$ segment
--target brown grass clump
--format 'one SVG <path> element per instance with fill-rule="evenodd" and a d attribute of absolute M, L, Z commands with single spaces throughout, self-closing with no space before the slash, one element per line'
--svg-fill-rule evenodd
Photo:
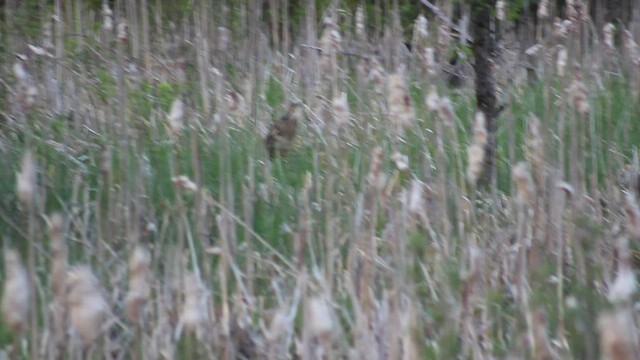
<path fill-rule="evenodd" d="M 13 333 L 17 335 L 25 329 L 27 325 L 31 292 L 30 285 L 27 272 L 21 260 L 20 255 L 16 250 L 10 249 L 5 249 L 4 257 L 5 275 L 2 296 L 1 313 L 2 311 L 2 320 Z"/>

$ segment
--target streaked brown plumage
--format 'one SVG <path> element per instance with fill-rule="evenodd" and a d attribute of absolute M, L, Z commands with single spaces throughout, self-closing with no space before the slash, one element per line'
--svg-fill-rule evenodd
<path fill-rule="evenodd" d="M 294 103 L 289 106 L 288 112 L 272 125 L 265 140 L 265 145 L 271 159 L 274 159 L 276 155 L 285 156 L 287 155 L 288 151 L 293 144 L 299 122 L 305 117 L 304 110 L 302 103 Z"/>

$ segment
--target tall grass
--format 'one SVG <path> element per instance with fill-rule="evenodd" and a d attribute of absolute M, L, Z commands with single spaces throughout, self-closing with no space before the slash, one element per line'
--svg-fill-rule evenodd
<path fill-rule="evenodd" d="M 496 74 L 505 109 L 499 117 L 496 186 L 475 187 L 485 128 L 474 103 L 473 72 L 468 62 L 460 69 L 465 85 L 454 88 L 447 85 L 450 51 L 465 53 L 465 46 L 437 40 L 450 35 L 447 23 L 437 18 L 416 20 L 414 32 L 400 28 L 397 1 L 367 12 L 334 2 L 327 8 L 306 7 L 306 15 L 291 19 L 287 2 L 269 1 L 269 15 L 245 2 L 198 4 L 167 15 L 160 2 L 121 1 L 121 8 L 100 10 L 80 1 L 46 7 L 35 34 L 7 32 L 5 47 L 28 55 L 22 59 L 3 52 L 2 92 L 5 102 L 0 128 L 0 225 L 5 256 L 0 274 L 4 310 L 22 318 L 0 321 L 0 350 L 14 358 L 114 357 L 121 358 L 389 358 L 393 359 L 510 358 L 633 358 L 638 353 L 635 290 L 637 204 L 640 176 L 635 146 L 640 137 L 638 90 L 631 80 L 639 74 L 637 49 L 631 39 L 612 47 L 588 17 L 575 16 L 564 33 L 548 26 L 537 35 L 541 48 L 526 53 L 504 43 Z M 288 100 L 303 100 L 309 120 L 300 124 L 296 142 L 287 157 L 270 160 L 262 143 L 270 123 L 285 112 Z M 29 299 L 29 308 L 12 309 L 16 294 Z M 411 53 L 404 47 L 404 33 L 414 33 Z M 536 79 L 527 80 L 526 60 L 537 72 Z M 568 63 L 556 64 L 561 49 L 567 49 Z M 362 30 L 385 24 L 376 35 Z M 227 13 L 226 22 L 209 23 Z"/>

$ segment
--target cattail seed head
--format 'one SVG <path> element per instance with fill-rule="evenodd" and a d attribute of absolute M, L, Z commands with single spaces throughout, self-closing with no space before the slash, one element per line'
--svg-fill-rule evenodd
<path fill-rule="evenodd" d="M 16 193 L 19 200 L 26 206 L 31 205 L 35 197 L 37 184 L 37 166 L 32 152 L 29 150 L 23 155 L 22 162 L 22 166 L 21 171 L 16 174 Z"/>
<path fill-rule="evenodd" d="M 103 294 L 99 283 L 88 266 L 80 266 L 71 270 L 67 275 L 67 306 L 70 318 L 70 322 L 76 334 L 80 336 L 85 347 L 96 339 L 100 335 L 107 316 L 109 312 L 109 306 Z"/>
<path fill-rule="evenodd" d="M 425 103 L 428 110 L 434 112 L 436 112 L 440 110 L 440 99 L 437 93 L 436 85 L 432 85 L 425 99 Z"/>
<path fill-rule="evenodd" d="M 435 74 L 436 70 L 435 50 L 431 47 L 425 47 L 423 52 L 422 61 L 423 66 L 427 72 L 431 75 Z"/>
<path fill-rule="evenodd" d="M 420 180 L 416 179 L 412 179 L 409 191 L 408 209 L 411 214 L 416 215 L 424 213 L 424 184 Z"/>
<path fill-rule="evenodd" d="M 565 38 L 567 37 L 569 28 L 572 24 L 570 20 L 564 20 L 564 21 L 561 19 L 556 17 L 554 21 L 553 32 L 554 36 L 558 37 L 559 38 Z"/>
<path fill-rule="evenodd" d="M 525 204 L 531 201 L 533 197 L 533 184 L 531 176 L 527 167 L 526 163 L 520 162 L 513 168 L 512 173 L 512 178 L 516 184 L 517 192 L 517 199 L 521 204 Z"/>
<path fill-rule="evenodd" d="M 368 82 L 372 83 L 374 87 L 375 92 L 378 94 L 383 94 L 387 76 L 385 71 L 381 63 L 376 59 L 374 58 L 369 61 L 371 66 L 367 78 Z"/>
<path fill-rule="evenodd" d="M 396 153 L 392 154 L 391 159 L 395 164 L 397 169 L 402 172 L 405 172 L 409 170 L 409 163 L 408 156 L 403 154 L 399 152 L 394 152 Z"/>
<path fill-rule="evenodd" d="M 421 13 L 416 19 L 414 25 L 414 29 L 412 43 L 412 47 L 420 51 L 426 45 L 428 38 L 428 22 L 426 18 Z"/>
<path fill-rule="evenodd" d="M 443 121 L 444 125 L 449 128 L 454 128 L 456 123 L 456 117 L 451 100 L 447 97 L 439 97 L 439 112 L 440 116 Z"/>
<path fill-rule="evenodd" d="M 16 335 L 25 329 L 28 319 L 29 305 L 31 293 L 28 275 L 22 263 L 19 253 L 12 249 L 6 249 L 4 254 L 5 272 L 1 307 L 2 319 L 6 326 Z"/>
<path fill-rule="evenodd" d="M 362 41 L 362 40 L 366 40 L 365 23 L 365 17 L 364 10 L 362 5 L 359 5 L 356 10 L 355 19 L 355 27 L 356 37 Z"/>
<path fill-rule="evenodd" d="M 102 6 L 101 14 L 103 17 L 103 23 L 102 28 L 105 32 L 109 32 L 113 31 L 114 27 L 113 20 L 113 13 L 108 4 L 108 3 L 104 2 Z"/>
<path fill-rule="evenodd" d="M 192 181 L 185 175 L 182 175 L 178 176 L 172 177 L 171 181 L 173 182 L 175 186 L 181 189 L 185 190 L 189 192 L 196 192 L 198 189 L 197 184 Z"/>
<path fill-rule="evenodd" d="M 339 96 L 335 97 L 332 101 L 332 106 L 336 124 L 340 127 L 346 127 L 349 123 L 350 119 L 350 115 L 346 92 L 341 92 Z"/>
<path fill-rule="evenodd" d="M 124 22 L 120 22 L 117 27 L 117 38 L 120 42 L 125 43 L 128 41 L 128 25 Z"/>
<path fill-rule="evenodd" d="M 500 21 L 504 21 L 506 18 L 506 4 L 504 0 L 500 0 L 496 2 L 496 18 Z"/>
<path fill-rule="evenodd" d="M 181 132 L 184 125 L 183 123 L 184 113 L 184 104 L 180 98 L 176 98 L 172 103 L 170 111 L 167 118 L 169 131 L 172 136 L 180 136 Z"/>
<path fill-rule="evenodd" d="M 125 300 L 125 313 L 129 320 L 134 323 L 138 323 L 141 319 L 144 308 L 150 293 L 150 287 L 148 281 L 150 262 L 151 264 L 151 256 L 148 250 L 143 245 L 137 245 L 134 250 L 129 260 L 129 291 Z"/>
<path fill-rule="evenodd" d="M 557 72 L 560 77 L 563 77 L 565 74 L 565 70 L 567 65 L 568 55 L 567 49 L 564 47 L 560 47 L 559 51 L 558 52 L 556 66 Z"/>
<path fill-rule="evenodd" d="M 390 113 L 389 115 L 392 122 L 397 125 L 401 126 L 406 129 L 412 126 L 415 114 L 411 98 L 402 75 L 397 74 L 389 75 L 389 109 Z"/>
<path fill-rule="evenodd" d="M 626 204 L 626 229 L 627 235 L 633 239 L 640 239 L 640 209 L 637 202 L 636 198 L 632 192 L 627 192 L 625 196 Z"/>
<path fill-rule="evenodd" d="M 54 213 L 49 218 L 49 232 L 51 243 L 52 260 L 51 263 L 51 278 L 53 293 L 57 296 L 62 296 L 65 290 L 67 271 L 67 245 L 65 240 L 64 223 L 63 217 L 58 213 Z"/>
<path fill-rule="evenodd" d="M 588 91 L 586 86 L 577 74 L 576 77 L 569 88 L 567 90 L 572 99 L 573 104 L 575 109 L 580 115 L 584 117 L 588 117 L 590 113 L 590 106 L 588 100 Z"/>
<path fill-rule="evenodd" d="M 475 118 L 475 123 L 473 131 L 474 137 L 475 142 L 482 147 L 486 146 L 488 139 L 488 133 L 486 127 L 486 119 L 485 114 L 481 111 L 477 111 Z"/>
<path fill-rule="evenodd" d="M 439 26 L 438 33 L 438 45 L 441 47 L 447 46 L 450 42 L 451 38 L 450 29 L 447 25 L 443 24 Z"/>
<path fill-rule="evenodd" d="M 615 309 L 614 311 L 600 315 L 598 321 L 598 325 L 600 332 L 600 347 L 602 351 L 603 359 L 614 360 L 625 360 L 637 358 L 639 347 L 638 340 L 636 336 L 638 330 L 634 323 L 634 315 L 627 310 L 621 309 Z"/>
<path fill-rule="evenodd" d="M 368 176 L 368 182 L 372 187 L 376 187 L 380 183 L 381 169 L 382 163 L 383 151 L 381 147 L 376 147 L 373 151 L 372 161 L 371 163 L 370 170 Z"/>
<path fill-rule="evenodd" d="M 616 248 L 618 255 L 617 274 L 612 284 L 610 285 L 607 298 L 612 304 L 623 303 L 629 303 L 636 291 L 636 280 L 634 271 L 631 262 L 631 254 L 629 249 L 628 238 L 622 237 L 617 240 Z"/>
<path fill-rule="evenodd" d="M 184 279 L 184 301 L 180 318 L 180 326 L 188 333 L 195 334 L 197 337 L 201 335 L 205 325 L 209 318 L 207 304 L 206 290 L 199 277 L 193 273 L 188 273 Z"/>
<path fill-rule="evenodd" d="M 540 120 L 534 114 L 530 114 L 528 120 L 528 129 L 527 136 L 525 139 L 525 156 L 528 162 L 533 166 L 536 183 L 541 184 L 544 168 L 544 143 L 540 128 Z"/>
<path fill-rule="evenodd" d="M 29 75 L 28 74 L 26 70 L 22 61 L 19 60 L 14 63 L 13 68 L 13 72 L 19 84 L 25 84 L 28 80 Z"/>
<path fill-rule="evenodd" d="M 314 297 L 307 301 L 305 309 L 305 325 L 312 337 L 319 338 L 326 338 L 330 336 L 334 328 L 331 310 L 326 301 L 320 297 Z"/>
<path fill-rule="evenodd" d="M 550 5 L 549 0 L 541 0 L 539 4 L 538 5 L 537 15 L 539 19 L 545 19 L 549 17 L 550 9 Z"/>
<path fill-rule="evenodd" d="M 469 146 L 467 150 L 468 154 L 468 158 L 467 177 L 470 183 L 475 184 L 481 174 L 484 161 L 484 156 L 485 152 L 484 147 L 477 143 L 474 143 Z"/>
<path fill-rule="evenodd" d="M 611 23 L 607 23 L 603 28 L 603 34 L 604 42 L 608 49 L 612 50 L 613 48 L 614 50 L 614 39 L 615 29 L 616 31 L 615 25 Z"/>

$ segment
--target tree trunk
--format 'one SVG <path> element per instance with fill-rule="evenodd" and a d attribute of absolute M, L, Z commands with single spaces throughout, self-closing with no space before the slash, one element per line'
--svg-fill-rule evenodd
<path fill-rule="evenodd" d="M 496 135 L 498 110 L 496 104 L 495 58 L 497 54 L 496 39 L 491 27 L 494 23 L 494 12 L 496 0 L 471 0 L 471 24 L 473 40 L 472 48 L 475 62 L 475 77 L 476 99 L 478 109 L 485 114 L 488 139 L 485 151 L 485 158 L 482 176 L 480 180 L 481 185 L 491 185 L 496 176 Z"/>

